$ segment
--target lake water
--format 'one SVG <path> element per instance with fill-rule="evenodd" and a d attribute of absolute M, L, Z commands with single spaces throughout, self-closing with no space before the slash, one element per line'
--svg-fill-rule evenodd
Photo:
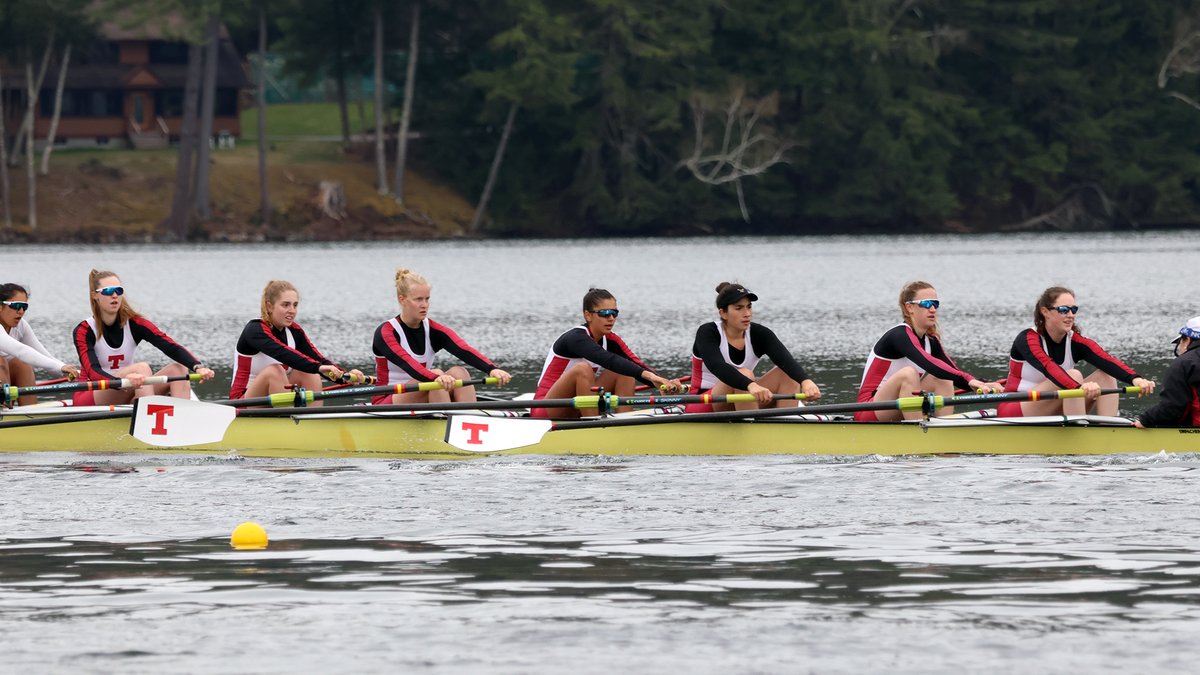
<path fill-rule="evenodd" d="M 986 672 L 1183 671 L 1192 667 L 1200 608 L 1200 454 L 1087 458 L 484 458 L 467 462 L 305 461 L 71 454 L 1 454 L 0 464 L 0 654 L 13 672 L 612 672 Z M 833 401 L 851 401 L 867 349 L 898 317 L 895 298 L 902 283 L 920 277 L 937 284 L 948 351 L 969 371 L 1000 378 L 1012 339 L 1029 321 L 1040 289 L 1058 283 L 1075 288 L 1085 332 L 1142 372 L 1157 378 L 1170 360 L 1170 341 L 1183 321 L 1199 312 L 1192 275 L 1200 239 L 1184 232 L 1111 235 L 487 242 L 400 242 L 379 244 L 138 247 L 8 247 L 3 278 L 32 286 L 30 319 L 52 352 L 69 355 L 67 333 L 87 312 L 86 273 L 93 265 L 118 271 L 133 305 L 219 370 L 222 382 L 199 393 L 214 399 L 226 394 L 233 344 L 268 278 L 290 278 L 302 291 L 300 320 L 326 354 L 346 365 L 368 366 L 373 327 L 396 312 L 391 277 L 398 264 L 419 269 L 434 285 L 433 315 L 518 376 L 507 394 L 530 389 L 551 341 L 579 318 L 579 300 L 590 285 L 613 290 L 623 310 L 617 331 L 659 370 L 684 375 L 694 328 L 714 315 L 712 288 L 722 279 L 740 280 L 759 295 L 755 319 L 775 329 Z M 246 519 L 262 523 L 273 541 L 266 551 L 232 551 L 228 533 Z M 1127 414 L 1146 403 L 1124 401 Z"/>

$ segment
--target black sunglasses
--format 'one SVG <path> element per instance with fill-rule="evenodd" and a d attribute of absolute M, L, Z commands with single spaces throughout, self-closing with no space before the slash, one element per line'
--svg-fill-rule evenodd
<path fill-rule="evenodd" d="M 591 310 L 591 312 L 601 317 L 606 318 L 616 318 L 619 314 L 619 310 L 615 308 L 609 308 L 607 309 Z"/>

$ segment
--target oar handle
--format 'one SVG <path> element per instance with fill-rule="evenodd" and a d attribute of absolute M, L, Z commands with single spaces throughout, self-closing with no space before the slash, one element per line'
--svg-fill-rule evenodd
<path fill-rule="evenodd" d="M 50 393 L 60 393 L 80 391 L 92 391 L 134 388 L 133 383 L 127 378 L 116 378 L 112 379 L 90 380 L 39 385 L 28 387 L 19 387 L 8 385 L 3 385 L 3 392 L 0 396 L 0 401 L 4 402 L 13 401 L 22 395 Z M 151 376 L 145 377 L 142 386 L 164 384 L 177 381 L 185 381 L 198 382 L 202 381 L 201 375 L 193 373 L 188 375 L 172 376 Z"/>

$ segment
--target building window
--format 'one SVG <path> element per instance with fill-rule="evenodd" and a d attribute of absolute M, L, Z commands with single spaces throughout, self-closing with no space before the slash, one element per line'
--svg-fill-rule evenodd
<path fill-rule="evenodd" d="M 229 88 L 218 89 L 216 93 L 214 115 L 220 117 L 236 117 L 238 114 L 238 90 Z"/>
<path fill-rule="evenodd" d="M 154 91 L 154 108 L 158 116 L 166 118 L 177 117 L 183 117 L 183 90 L 179 89 L 164 89 Z"/>
<path fill-rule="evenodd" d="M 187 64 L 189 46 L 185 43 L 173 42 L 164 42 L 156 41 L 148 43 L 149 61 L 153 64 Z"/>
<path fill-rule="evenodd" d="M 118 90 L 88 89 L 72 89 L 63 91 L 63 96 L 61 113 L 62 117 L 120 117 L 124 116 L 122 91 Z M 51 117 L 54 112 L 55 91 L 51 90 L 43 90 L 39 98 L 41 117 Z"/>

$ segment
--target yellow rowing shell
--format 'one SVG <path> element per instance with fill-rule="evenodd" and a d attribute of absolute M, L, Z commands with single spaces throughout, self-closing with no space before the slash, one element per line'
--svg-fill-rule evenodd
<path fill-rule="evenodd" d="M 1018 455 L 1090 455 L 1132 453 L 1200 453 L 1200 429 L 1137 429 L 1127 426 L 1064 424 L 1053 419 L 1038 424 L 1014 423 L 1010 420 L 937 420 L 927 423 L 858 423 L 839 421 L 776 420 L 675 423 L 550 431 L 535 445 L 493 453 L 476 453 L 460 450 L 445 443 L 446 420 L 426 417 L 383 417 L 350 414 L 324 417 L 237 418 L 219 443 L 179 448 L 152 447 L 130 437 L 128 418 L 0 429 L 0 452 L 17 453 L 52 451 L 162 454 L 175 452 L 286 458 L 350 458 L 457 459 L 489 454 L 594 455 L 617 456 L 650 455 L 708 456 L 783 455 L 823 455 L 836 456 L 969 454 Z M 20 417 L 6 414 L 6 421 Z"/>

